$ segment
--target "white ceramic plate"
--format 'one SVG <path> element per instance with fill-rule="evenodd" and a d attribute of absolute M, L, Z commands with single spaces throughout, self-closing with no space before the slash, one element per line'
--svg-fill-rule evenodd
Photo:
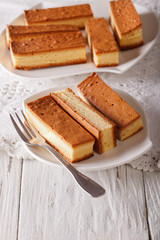
<path fill-rule="evenodd" d="M 120 51 L 119 55 L 120 59 L 120 65 L 115 67 L 110 67 L 96 68 L 93 63 L 91 59 L 91 54 L 88 46 L 86 46 L 87 58 L 87 63 L 83 64 L 72 65 L 57 67 L 46 68 L 26 71 L 22 70 L 18 70 L 14 69 L 11 60 L 9 51 L 7 48 L 5 36 L 5 30 L 1 33 L 0 38 L 0 63 L 3 68 L 9 72 L 16 75 L 21 77 L 25 77 L 34 79 L 38 78 L 39 79 L 55 78 L 69 76 L 73 75 L 94 72 L 110 72 L 119 74 L 125 72 L 135 64 L 151 49 L 155 42 L 157 38 L 159 30 L 159 26 L 158 21 L 155 15 L 148 9 L 144 7 L 138 6 L 140 5 L 135 5 L 136 8 L 140 16 L 142 21 L 144 41 L 144 45 L 140 47 L 131 50 L 125 51 Z M 108 5 L 108 1 L 102 0 L 97 1 L 95 0 L 80 0 L 75 3 L 80 4 L 88 2 L 90 4 L 95 17 L 105 17 L 108 21 L 109 14 Z M 32 8 L 45 8 L 72 5 L 76 2 L 62 1 L 57 2 L 48 3 L 46 2 L 38 4 Z M 12 22 L 9 24 L 16 25 L 24 25 L 24 18 L 23 14 L 18 17 Z"/>
<path fill-rule="evenodd" d="M 144 112 L 142 108 L 138 102 L 131 96 L 122 90 L 114 89 L 120 96 L 124 99 L 141 115 L 144 127 L 141 131 L 136 134 L 123 142 L 117 141 L 117 147 L 112 149 L 107 152 L 100 155 L 94 152 L 94 156 L 89 159 L 79 162 L 73 164 L 75 167 L 81 170 L 85 170 L 89 171 L 100 170 L 115 167 L 123 164 L 128 163 L 135 159 L 139 157 L 152 147 L 152 143 L 149 138 L 148 127 L 146 117 Z M 32 156 L 38 160 L 51 165 L 58 167 L 62 167 L 47 151 L 41 148 L 37 147 L 31 147 L 24 144 L 26 149 Z M 53 91 L 64 89 L 68 87 L 72 89 L 76 93 L 77 93 L 76 89 L 76 85 L 69 86 L 58 87 L 46 90 L 38 93 L 29 97 L 29 98 L 25 99 L 23 103 L 23 108 L 25 112 L 25 104 L 31 101 L 35 100 L 48 94 Z"/>

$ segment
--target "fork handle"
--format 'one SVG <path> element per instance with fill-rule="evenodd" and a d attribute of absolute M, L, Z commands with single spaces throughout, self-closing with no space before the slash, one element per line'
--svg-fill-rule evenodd
<path fill-rule="evenodd" d="M 93 197 L 98 197 L 104 194 L 105 193 L 105 189 L 98 184 L 94 181 L 80 172 L 75 168 L 67 161 L 53 148 L 48 144 L 46 143 L 42 145 L 41 146 L 47 150 L 70 172 L 76 181 L 80 186 L 80 187 Z"/>

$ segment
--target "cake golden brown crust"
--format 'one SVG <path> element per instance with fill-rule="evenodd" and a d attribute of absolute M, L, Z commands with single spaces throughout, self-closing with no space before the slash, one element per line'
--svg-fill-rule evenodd
<path fill-rule="evenodd" d="M 76 87 L 83 93 L 83 94 L 86 99 L 95 106 L 103 113 L 108 117 L 114 121 L 119 128 L 123 128 L 133 121 L 140 116 L 139 115 L 139 114 L 128 105 L 123 99 L 100 79 L 96 73 L 93 73 L 89 76 Z M 112 113 L 116 111 L 115 115 Z"/>
<path fill-rule="evenodd" d="M 66 25 L 62 24 L 64 25 L 42 25 L 32 26 L 12 25 L 8 25 L 6 26 L 6 30 L 7 44 L 9 49 L 10 43 L 12 41 L 19 41 L 25 39 L 33 38 L 51 34 L 57 32 L 73 32 L 78 31 L 78 27 L 76 26 L 70 25 Z"/>
<path fill-rule="evenodd" d="M 80 5 L 71 6 L 63 7 L 51 8 L 45 9 L 41 9 L 25 10 L 24 13 L 25 19 L 28 25 L 35 24 L 40 24 L 46 22 L 46 24 L 52 22 L 56 24 L 56 22 L 63 20 L 66 20 L 66 24 L 67 22 L 67 20 L 74 19 L 87 18 L 92 18 L 93 16 L 93 14 L 89 4 L 84 4 Z"/>
<path fill-rule="evenodd" d="M 74 48 L 85 47 L 84 38 L 83 40 L 82 33 L 79 31 L 75 32 L 63 32 L 56 33 L 52 35 L 51 36 L 47 35 L 43 37 L 40 37 L 36 39 L 32 39 L 32 38 L 24 40 L 20 42 L 12 42 L 11 45 L 12 51 L 13 53 L 22 55 L 23 54 L 40 53 L 48 51 L 57 50 L 69 49 Z"/>
<path fill-rule="evenodd" d="M 135 29 L 141 26 L 142 26 L 142 24 L 139 16 L 131 0 L 119 0 L 117 1 L 113 1 L 109 2 L 111 11 L 114 16 L 114 20 L 119 30 L 122 35 L 134 30 Z"/>
<path fill-rule="evenodd" d="M 43 32 L 48 33 L 52 31 L 55 32 L 67 32 L 78 31 L 78 27 L 76 26 L 70 25 L 66 25 L 62 24 L 64 25 L 44 25 L 46 26 L 40 25 L 34 26 L 12 25 L 8 25 L 7 28 L 11 36 L 16 35 L 30 34 L 35 33 L 39 34 L 39 33 Z"/>
<path fill-rule="evenodd" d="M 87 100 L 90 103 L 100 111 L 114 122 L 115 122 L 120 132 L 121 131 L 127 129 L 128 126 L 132 126 L 132 124 L 140 119 L 141 119 L 139 114 L 128 104 L 114 91 L 101 80 L 96 73 L 93 73 L 89 76 L 77 86 L 77 87 L 80 92 Z M 143 127 L 140 122 L 140 126 L 136 132 L 143 128 Z M 135 132 L 134 133 L 130 135 L 130 136 L 134 134 Z"/>

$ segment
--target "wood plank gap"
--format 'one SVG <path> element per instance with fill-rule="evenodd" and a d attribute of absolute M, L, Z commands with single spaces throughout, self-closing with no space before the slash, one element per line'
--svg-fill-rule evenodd
<path fill-rule="evenodd" d="M 146 219 L 148 230 L 148 232 L 149 240 L 152 240 L 151 235 L 150 227 L 148 217 L 148 209 L 146 196 L 146 192 L 144 178 L 144 174 L 142 170 L 141 169 L 143 182 L 144 190 L 144 199 L 145 203 L 146 215 Z"/>
<path fill-rule="evenodd" d="M 119 179 L 119 169 L 120 168 L 116 167 L 117 178 Z"/>
<path fill-rule="evenodd" d="M 22 183 L 23 168 L 23 161 L 24 161 L 22 158 L 21 169 L 20 184 L 19 199 L 18 213 L 17 222 L 17 233 L 16 240 L 18 240 L 19 231 L 19 227 L 20 223 L 19 225 L 20 215 L 20 211 L 21 207 L 20 209 L 21 203 L 21 197 Z"/>

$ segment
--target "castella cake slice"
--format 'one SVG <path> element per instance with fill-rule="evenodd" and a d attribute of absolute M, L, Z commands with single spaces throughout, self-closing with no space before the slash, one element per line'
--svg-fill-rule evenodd
<path fill-rule="evenodd" d="M 136 133 L 143 128 L 143 125 L 141 117 L 130 105 L 126 102 L 113 90 L 104 82 L 100 79 L 96 73 L 93 73 L 89 76 L 77 86 L 77 88 L 80 94 L 84 100 L 86 99 L 89 103 L 95 107 L 111 120 L 116 123 L 117 127 L 117 136 L 119 140 L 124 140 Z"/>
<path fill-rule="evenodd" d="M 32 38 L 36 38 L 42 36 L 51 34 L 57 32 L 73 32 L 78 31 L 78 27 L 77 26 L 69 25 L 39 25 L 33 26 L 15 25 L 7 25 L 6 28 L 6 36 L 8 49 L 10 46 L 10 42 L 13 41 L 20 41 L 26 39 Z"/>
<path fill-rule="evenodd" d="M 119 62 L 118 49 L 114 38 L 109 29 L 107 21 L 103 18 L 99 18 L 97 19 L 92 19 L 85 22 L 85 28 L 87 36 L 89 46 L 92 51 L 93 55 L 93 60 L 96 66 L 96 67 L 115 66 L 119 64 Z"/>
<path fill-rule="evenodd" d="M 143 44 L 142 23 L 140 18 L 131 0 L 119 0 L 117 1 L 112 1 L 108 4 L 110 4 L 110 23 L 118 42 L 121 49 L 129 49 L 134 48 Z"/>
<path fill-rule="evenodd" d="M 93 155 L 93 149 L 94 139 L 92 135 L 90 134 L 81 126 L 74 120 L 60 107 L 56 103 L 51 96 L 45 96 L 34 101 L 26 104 L 26 115 L 30 122 L 33 126 L 46 141 L 59 152 L 69 161 L 73 163 L 77 161 L 87 159 Z"/>
<path fill-rule="evenodd" d="M 91 18 L 93 18 L 93 14 L 91 8 L 89 4 L 80 4 L 82 5 L 67 6 L 54 8 L 40 9 L 26 10 L 25 9 L 24 14 L 26 25 L 34 25 L 53 24 L 57 24 L 55 25 L 64 24 L 75 25 L 82 29 L 84 28 L 84 25 L 85 21 Z"/>
<path fill-rule="evenodd" d="M 54 66 L 66 65 L 70 64 L 85 63 L 86 61 L 86 52 L 84 40 L 81 31 L 75 32 L 59 32 L 48 36 L 48 35 L 34 39 L 35 38 L 26 39 L 19 42 L 14 42 L 16 41 L 11 42 L 10 47 L 11 56 L 14 67 L 18 69 L 22 69 L 26 70 L 30 69 L 47 67 Z"/>
<path fill-rule="evenodd" d="M 115 124 L 102 114 L 101 113 L 90 106 L 78 97 L 75 94 L 71 89 L 65 89 L 65 90 L 54 92 L 51 93 L 51 95 L 57 103 L 79 123 L 91 133 L 95 138 L 95 144 L 94 148 L 99 154 L 103 153 L 116 146 L 116 133 Z"/>

